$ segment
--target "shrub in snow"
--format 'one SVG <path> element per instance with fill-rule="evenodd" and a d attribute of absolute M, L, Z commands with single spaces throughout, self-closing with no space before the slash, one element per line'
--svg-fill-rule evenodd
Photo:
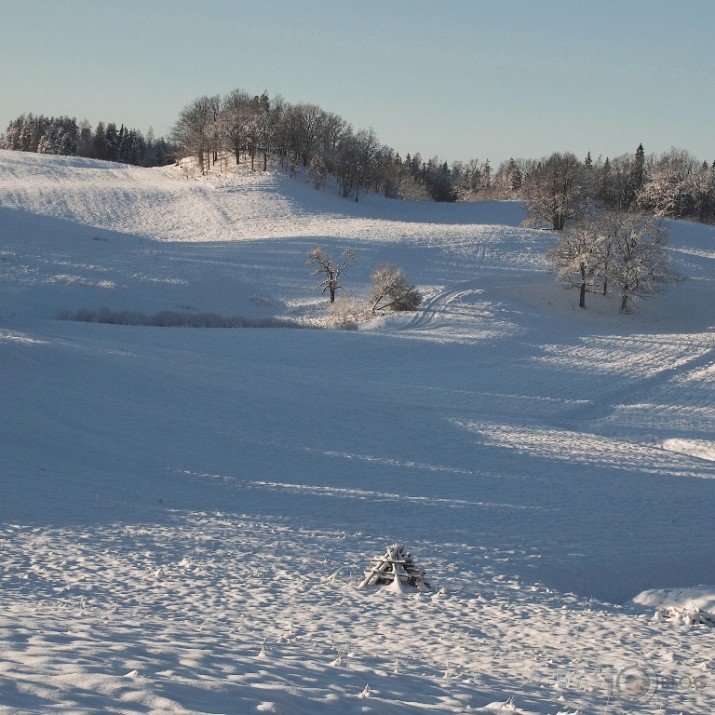
<path fill-rule="evenodd" d="M 356 330 L 359 324 L 363 322 L 367 319 L 366 307 L 358 301 L 353 299 L 342 299 L 330 305 L 330 314 L 327 327 L 346 330 Z"/>
<path fill-rule="evenodd" d="M 99 310 L 82 309 L 74 313 L 63 312 L 58 315 L 59 320 L 68 320 L 119 325 L 160 327 L 242 328 L 254 328 L 301 327 L 298 323 L 285 319 L 275 318 L 253 319 L 238 315 L 230 316 L 223 316 L 212 313 L 192 313 L 177 311 L 161 311 L 155 314 L 148 314 L 138 311 L 112 311 L 105 307 Z"/>
<path fill-rule="evenodd" d="M 414 286 L 407 283 L 405 275 L 401 269 L 386 263 L 379 266 L 374 270 L 372 277 L 372 287 L 370 297 L 372 305 L 372 311 L 386 310 L 401 311 L 412 311 L 417 309 L 422 302 L 422 295 Z"/>

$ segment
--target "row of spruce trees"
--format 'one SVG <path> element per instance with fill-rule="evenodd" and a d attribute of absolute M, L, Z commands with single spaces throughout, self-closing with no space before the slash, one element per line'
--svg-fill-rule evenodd
<path fill-rule="evenodd" d="M 77 121 L 76 117 L 35 115 L 28 113 L 20 116 L 10 122 L 4 134 L 0 139 L 0 148 L 37 153 L 83 157 L 149 167 L 163 165 L 175 161 L 179 148 L 162 138 L 155 138 L 151 129 L 147 135 L 136 129 L 129 129 L 122 124 L 118 129 L 114 122 L 99 122 L 94 129 L 87 120 Z"/>

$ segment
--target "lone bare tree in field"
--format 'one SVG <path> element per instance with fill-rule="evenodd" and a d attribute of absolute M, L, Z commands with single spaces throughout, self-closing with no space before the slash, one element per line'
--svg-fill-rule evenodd
<path fill-rule="evenodd" d="M 329 292 L 330 302 L 334 304 L 336 291 L 341 287 L 340 282 L 340 277 L 342 273 L 356 258 L 356 254 L 350 249 L 345 249 L 342 254 L 343 258 L 343 263 L 337 263 L 326 249 L 320 245 L 316 245 L 309 253 L 308 260 L 309 264 L 314 266 L 313 275 L 322 275 L 323 279 L 320 284 L 323 288 L 322 293 Z"/>

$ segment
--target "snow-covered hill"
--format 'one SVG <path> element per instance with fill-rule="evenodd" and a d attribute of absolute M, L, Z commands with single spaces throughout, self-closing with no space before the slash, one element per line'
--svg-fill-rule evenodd
<path fill-rule="evenodd" d="M 586 311 L 545 272 L 542 256 L 551 234 L 520 228 L 524 210 L 516 203 L 445 205 L 388 201 L 366 193 L 357 204 L 280 173 L 221 172 L 199 179 L 180 167 L 147 170 L 84 160 L 0 152 L 0 346 L 4 407 L 0 415 L 0 713 L 208 713 L 491 712 L 518 713 L 709 713 L 715 708 L 714 629 L 708 619 L 715 597 L 715 345 L 715 229 L 694 224 L 672 225 L 673 252 L 688 280 L 621 317 L 615 299 L 593 300 Z M 237 315 L 315 325 L 335 322 L 305 260 L 317 242 L 335 254 L 352 247 L 360 260 L 346 271 L 343 307 L 365 299 L 372 269 L 385 261 L 400 266 L 427 297 L 419 313 L 372 320 L 356 330 L 161 328 L 57 320 L 80 311 Z M 432 591 L 405 594 L 356 587 L 373 558 L 392 543 L 404 543 L 431 579 Z"/>

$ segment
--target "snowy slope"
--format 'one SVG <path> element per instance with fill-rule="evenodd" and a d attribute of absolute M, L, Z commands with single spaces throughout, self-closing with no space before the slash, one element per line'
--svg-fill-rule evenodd
<path fill-rule="evenodd" d="M 552 236 L 520 227 L 524 210 L 516 203 L 441 205 L 388 201 L 367 193 L 355 204 L 280 173 L 221 172 L 201 179 L 178 167 L 146 170 L 92 161 L 0 152 L 0 355 L 5 409 L 0 414 L 0 713 L 488 712 L 531 713 L 709 713 L 715 706 L 714 628 L 687 615 L 712 612 L 715 595 L 715 436 L 715 361 L 712 302 L 715 286 L 715 229 L 674 224 L 672 248 L 686 281 L 623 317 L 615 300 L 591 299 L 587 312 L 545 272 L 542 255 Z M 360 260 L 345 272 L 346 301 L 364 299 L 373 267 L 387 260 L 403 268 L 427 296 L 419 313 L 374 320 L 357 330 L 159 328 L 75 322 L 56 318 L 80 310 L 207 313 L 319 323 L 331 319 L 305 259 L 317 242 L 335 253 L 352 246 Z M 393 542 L 405 543 L 435 587 L 427 593 L 402 594 L 355 588 L 372 559 Z"/>

